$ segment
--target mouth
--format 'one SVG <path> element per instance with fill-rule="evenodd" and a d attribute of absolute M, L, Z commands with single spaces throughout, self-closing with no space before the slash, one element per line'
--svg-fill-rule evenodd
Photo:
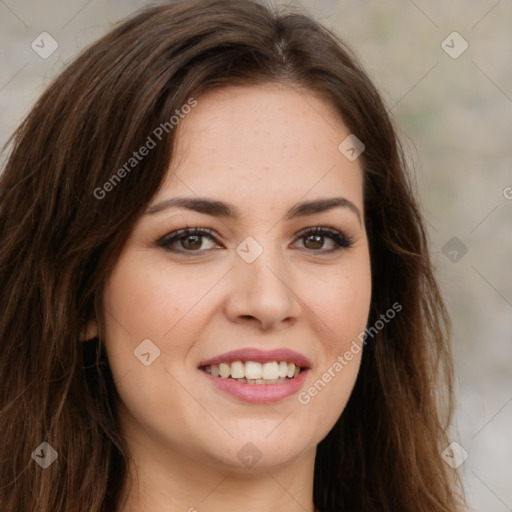
<path fill-rule="evenodd" d="M 253 348 L 232 351 L 201 362 L 198 366 L 208 380 L 216 389 L 241 401 L 255 403 L 268 403 L 277 402 L 290 397 L 299 391 L 304 385 L 311 366 L 310 361 L 303 355 L 287 349 L 264 350 Z"/>
<path fill-rule="evenodd" d="M 201 366 L 200 369 L 213 376 L 222 379 L 227 379 L 234 380 L 240 383 L 256 385 L 267 385 L 284 383 L 296 377 L 307 368 L 298 366 L 294 362 L 282 361 L 270 361 L 262 363 L 255 361 L 245 361 L 237 360 L 235 361 Z"/>

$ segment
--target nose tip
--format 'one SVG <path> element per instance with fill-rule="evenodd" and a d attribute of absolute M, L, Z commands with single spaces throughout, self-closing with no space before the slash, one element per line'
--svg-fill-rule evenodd
<path fill-rule="evenodd" d="M 261 253 L 249 263 L 242 255 L 239 261 L 235 264 L 237 268 L 232 277 L 232 285 L 226 307 L 226 313 L 230 320 L 235 322 L 246 321 L 256 321 L 260 323 L 260 328 L 266 330 L 279 325 L 288 325 L 295 322 L 300 312 L 300 307 L 291 282 L 290 272 L 286 269 L 286 265 L 276 255 L 264 250 L 262 246 L 255 241 L 248 240 L 240 245 L 242 249 L 248 248 L 247 252 L 241 254 L 254 256 L 257 252 Z M 257 251 L 258 247 L 261 247 L 261 251 Z"/>

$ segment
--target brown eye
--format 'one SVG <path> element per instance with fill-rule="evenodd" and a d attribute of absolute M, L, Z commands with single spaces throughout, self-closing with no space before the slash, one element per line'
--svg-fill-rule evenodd
<path fill-rule="evenodd" d="M 353 239 L 344 235 L 340 232 L 332 228 L 322 227 L 318 226 L 318 227 L 308 229 L 300 234 L 298 240 L 302 240 L 304 249 L 322 254 L 332 253 L 340 250 L 350 248 L 353 244 Z M 331 248 L 323 248 L 325 240 L 330 240 Z"/>
<path fill-rule="evenodd" d="M 318 235 L 310 235 L 304 238 L 307 241 L 304 245 L 309 249 L 321 249 L 323 245 L 323 237 Z"/>
<path fill-rule="evenodd" d="M 157 242 L 158 245 L 171 252 L 184 253 L 199 253 L 214 248 L 219 247 L 212 233 L 212 231 L 206 228 L 187 228 L 175 231 L 167 235 Z M 208 246 L 208 241 L 210 241 L 210 246 Z"/>
<path fill-rule="evenodd" d="M 196 235 L 192 235 L 190 236 L 185 237 L 187 238 L 181 240 L 180 242 L 183 248 L 195 250 L 200 249 L 202 242 L 201 236 Z"/>

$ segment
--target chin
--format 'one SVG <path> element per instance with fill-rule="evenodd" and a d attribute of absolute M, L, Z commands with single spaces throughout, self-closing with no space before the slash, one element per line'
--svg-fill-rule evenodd
<path fill-rule="evenodd" d="M 209 452 L 208 458 L 217 465 L 222 466 L 229 470 L 244 473 L 253 473 L 260 469 L 278 468 L 292 463 L 315 448 L 317 443 L 313 442 L 309 445 L 304 445 L 304 433 L 298 431 L 296 435 L 292 435 L 288 432 L 284 435 L 275 435 L 260 431 L 250 435 L 246 435 L 229 440 L 228 445 L 221 451 L 211 452 L 211 447 L 215 442 L 210 439 L 207 448 Z"/>

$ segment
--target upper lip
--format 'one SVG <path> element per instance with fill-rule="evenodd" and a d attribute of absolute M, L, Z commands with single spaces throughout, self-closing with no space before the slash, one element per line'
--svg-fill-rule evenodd
<path fill-rule="evenodd" d="M 281 348 L 270 350 L 263 350 L 256 348 L 239 349 L 222 354 L 201 362 L 198 367 L 210 366 L 215 364 L 228 363 L 235 361 L 251 361 L 263 363 L 277 361 L 277 362 L 284 361 L 294 364 L 302 368 L 311 368 L 311 363 L 307 357 L 297 352 L 285 348 Z"/>

